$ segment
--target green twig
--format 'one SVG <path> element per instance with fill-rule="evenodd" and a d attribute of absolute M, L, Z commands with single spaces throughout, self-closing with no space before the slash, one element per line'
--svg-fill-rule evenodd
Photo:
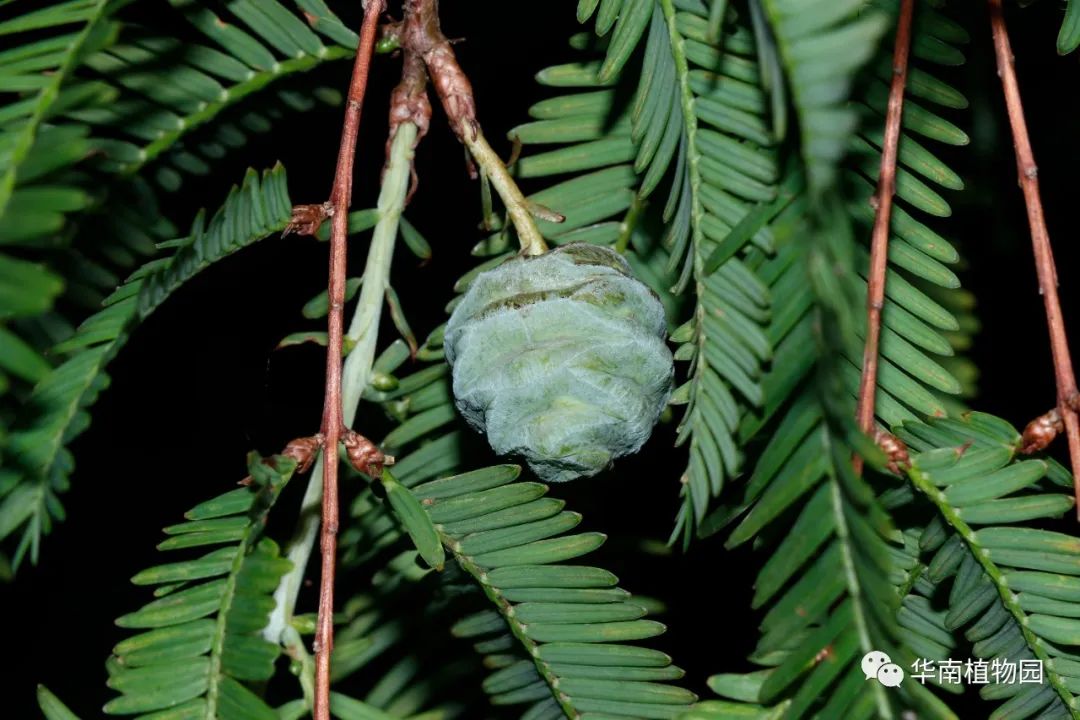
<path fill-rule="evenodd" d="M 855 564 L 853 543 L 855 542 L 845 515 L 844 505 L 846 501 L 840 479 L 836 475 L 843 469 L 830 472 L 828 480 L 830 487 L 830 503 L 836 525 L 836 535 L 839 542 L 845 581 L 852 603 L 852 614 L 861 652 L 865 653 L 876 649 L 874 641 L 871 637 L 865 604 L 866 600 Z M 894 715 L 884 691 L 884 685 L 872 682 L 871 689 L 879 717 L 892 719 Z M 842 454 L 833 450 L 830 431 L 826 428 L 822 434 L 823 442 L 822 454 L 826 457 L 836 458 Z"/>
<path fill-rule="evenodd" d="M 460 545 L 457 539 L 445 533 L 437 526 L 440 538 L 445 548 L 451 552 L 459 566 L 474 579 L 487 598 L 493 603 L 506 622 L 511 633 L 521 644 L 528 656 L 533 662 L 538 672 L 549 687 L 554 698 L 567 718 L 578 719 L 582 714 L 575 708 L 568 697 L 558 690 L 558 679 L 549 665 L 538 656 L 538 643 L 528 636 L 522 623 L 514 617 L 512 604 L 503 596 L 499 590 L 491 585 L 483 568 L 476 564 L 471 557 L 460 553 L 458 549 Z"/>
<path fill-rule="evenodd" d="M 62 85 L 77 67 L 83 56 L 81 51 L 101 23 L 108 15 L 109 3 L 104 0 L 97 0 L 86 14 L 87 19 L 82 28 L 72 37 L 59 65 L 44 75 L 46 82 L 33 99 L 33 105 L 29 116 L 19 122 L 16 128 L 5 134 L 5 163 L 0 175 L 0 215 L 4 214 L 14 190 L 18 168 L 28 156 L 38 137 L 38 132 L 47 119 L 50 110 L 59 97 Z"/>
<path fill-rule="evenodd" d="M 134 175 L 164 152 L 173 147 L 181 138 L 214 119 L 223 112 L 247 97 L 288 76 L 304 73 L 322 66 L 326 62 L 349 59 L 355 55 L 355 50 L 336 46 L 327 48 L 321 56 L 306 56 L 280 61 L 272 69 L 254 73 L 252 77 L 227 88 L 219 101 L 207 103 L 197 111 L 182 117 L 177 128 L 166 132 L 148 144 L 139 148 L 137 159 L 120 165 L 119 172 L 125 175 Z"/>
<path fill-rule="evenodd" d="M 484 175 L 488 178 L 505 205 L 519 237 L 522 253 L 526 255 L 540 255 L 547 252 L 547 246 L 534 220 L 529 203 L 510 174 L 502 160 L 489 145 L 479 128 L 474 132 L 464 131 L 463 141 Z"/>
<path fill-rule="evenodd" d="M 979 544 L 975 531 L 962 519 L 958 510 L 950 505 L 944 493 L 933 484 L 916 466 L 908 471 L 908 476 L 913 486 L 925 495 L 937 507 L 943 518 L 962 538 L 974 559 L 979 562 L 984 572 L 994 585 L 1004 606 L 1013 617 L 1028 646 L 1037 659 L 1041 661 L 1045 669 L 1048 682 L 1069 709 L 1073 710 L 1072 695 L 1061 676 L 1053 671 L 1053 660 L 1042 640 L 1027 627 L 1027 615 L 1020 605 L 1017 595 L 1009 588 L 1006 577 L 990 558 L 990 554 Z"/>
<path fill-rule="evenodd" d="M 678 81 L 680 104 L 686 137 L 686 163 L 691 196 L 691 228 L 694 257 L 694 276 L 700 276 L 703 259 L 700 255 L 703 234 L 701 228 L 705 211 L 700 198 L 701 178 L 701 154 L 697 147 L 696 136 L 698 127 L 695 109 L 695 96 L 690 84 L 690 70 L 684 40 L 677 27 L 675 4 L 673 0 L 661 0 L 661 5 L 669 33 L 669 38 Z"/>
<path fill-rule="evenodd" d="M 408 121 L 398 126 L 390 151 L 390 158 L 383 177 L 377 208 L 379 219 L 374 231 L 365 267 L 358 306 L 345 337 L 355 343 L 345 362 L 343 374 L 343 413 L 346 426 L 352 427 L 361 395 L 369 383 L 378 337 L 378 329 L 389 278 L 395 240 L 408 189 L 414 146 L 418 131 L 416 125 Z"/>

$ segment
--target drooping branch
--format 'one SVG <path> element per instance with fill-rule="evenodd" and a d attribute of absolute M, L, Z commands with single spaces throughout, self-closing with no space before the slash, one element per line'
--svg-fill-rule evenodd
<path fill-rule="evenodd" d="M 868 278 L 867 319 L 857 411 L 857 422 L 863 432 L 879 441 L 874 423 L 882 313 L 884 304 L 889 237 L 893 202 L 895 191 L 898 150 L 908 69 L 914 0 L 902 0 L 897 26 L 892 67 L 893 73 L 889 96 L 877 191 L 873 199 L 875 206 L 875 218 L 872 231 L 870 265 Z M 862 471 L 862 458 L 856 456 L 854 462 L 857 473 Z"/>
<path fill-rule="evenodd" d="M 522 253 L 530 255 L 539 255 L 547 251 L 547 246 L 532 216 L 545 210 L 532 206 L 520 190 L 501 159 L 489 145 L 482 132 L 476 114 L 476 108 L 472 85 L 457 60 L 450 42 L 442 32 L 439 20 L 437 0 L 406 0 L 404 4 L 405 16 L 400 34 L 401 47 L 423 59 L 443 108 L 457 137 L 468 149 L 474 161 L 489 179 L 505 205 L 518 235 Z"/>
<path fill-rule="evenodd" d="M 1078 501 L 1077 512 L 1080 520 L 1080 419 L 1077 414 L 1078 394 L 1058 292 L 1058 279 L 1041 201 L 1037 168 L 1024 115 L 1010 42 L 1004 17 L 1001 0 L 988 0 L 998 73 L 1002 83 L 1018 167 L 1019 182 L 1023 192 L 1029 223 L 1039 285 L 1039 291 L 1043 298 L 1049 331 L 1057 394 L 1057 408 L 1067 436 L 1074 479 L 1074 494 Z"/>
<path fill-rule="evenodd" d="M 385 9 L 385 0 L 364 0 L 364 15 L 353 72 L 349 88 L 334 180 L 329 202 L 319 207 L 331 215 L 331 229 L 328 292 L 328 338 L 324 406 L 321 429 L 324 440 L 323 451 L 320 595 L 315 650 L 315 685 L 313 713 L 315 720 L 330 720 L 330 659 L 333 647 L 333 615 L 339 509 L 338 490 L 338 448 L 344 432 L 342 413 L 342 368 L 343 310 L 345 301 L 348 212 L 351 200 L 357 138 L 379 17 Z M 307 231 L 319 225 L 317 221 L 305 218 Z M 354 436 L 348 436 L 354 446 L 359 443 Z"/>
<path fill-rule="evenodd" d="M 418 140 L 419 128 L 411 121 L 401 121 L 394 129 L 377 203 L 379 218 L 373 234 L 364 271 L 364 282 L 347 335 L 353 347 L 345 361 L 342 377 L 342 416 L 347 427 L 353 424 L 362 392 L 370 382 L 384 300 L 384 292 L 389 280 L 394 245 L 398 232 L 398 223 L 405 204 L 415 146 Z M 313 665 L 291 620 L 303 579 L 319 530 L 318 511 L 322 496 L 321 476 L 328 456 L 324 453 L 319 456 L 309 485 L 302 501 L 298 526 L 286 549 L 286 555 L 294 567 L 282 579 L 274 595 L 276 605 L 264 635 L 273 642 L 282 642 L 288 654 L 301 662 L 300 680 L 310 704 L 315 684 Z M 352 460 L 365 462 L 373 447 L 361 443 L 348 448 Z M 391 122 L 402 117 L 401 109 L 395 106 L 391 110 Z"/>

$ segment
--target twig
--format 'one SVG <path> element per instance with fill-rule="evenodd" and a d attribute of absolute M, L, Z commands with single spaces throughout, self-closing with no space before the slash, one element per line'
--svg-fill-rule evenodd
<path fill-rule="evenodd" d="M 345 361 L 342 379 L 342 411 L 345 426 L 352 426 L 362 393 L 370 381 L 384 300 L 384 289 L 388 284 L 394 245 L 398 234 L 398 224 L 406 198 L 418 127 L 411 122 L 402 122 L 396 129 L 382 180 L 378 202 L 379 218 L 373 234 L 364 271 L 364 283 L 347 336 L 354 346 Z M 326 456 L 323 452 L 318 458 L 301 505 L 297 529 L 287 545 L 285 553 L 293 567 L 281 580 L 274 594 L 275 607 L 263 635 L 270 641 L 282 644 L 291 657 L 308 657 L 300 637 L 291 623 L 298 596 L 303 586 L 303 579 L 319 531 L 319 510 L 322 494 L 321 479 Z M 305 689 L 305 699 L 314 693 L 314 663 L 309 661 L 301 667 L 301 684 Z"/>
<path fill-rule="evenodd" d="M 392 92 L 390 108 L 390 128 L 386 145 L 386 154 L 389 162 L 392 145 L 400 125 L 407 122 L 416 126 L 417 132 L 412 148 L 416 147 L 429 130 L 432 110 L 427 91 L 428 77 L 423 59 L 410 49 L 404 48 L 401 80 Z M 405 203 L 407 205 L 415 193 L 418 185 L 418 178 L 414 164 L 410 164 L 410 186 Z"/>
<path fill-rule="evenodd" d="M 523 255 L 539 255 L 547 251 L 547 246 L 533 219 L 536 211 L 524 196 L 501 159 L 490 146 L 484 137 L 476 117 L 475 101 L 470 81 L 458 63 L 450 42 L 442 32 L 438 15 L 438 3 L 434 0 L 406 0 L 404 4 L 405 17 L 400 39 L 402 46 L 423 59 L 452 128 L 498 193 L 506 207 L 517 232 Z"/>
<path fill-rule="evenodd" d="M 870 264 L 868 280 L 867 320 L 857 411 L 857 422 L 863 432 L 873 438 L 881 323 L 881 316 L 884 302 L 891 214 L 895 190 L 897 159 L 909 58 L 914 0 L 902 0 L 895 38 L 892 79 L 889 96 L 877 191 L 874 197 L 876 209 L 872 234 Z M 859 455 L 853 461 L 856 472 L 861 472 L 863 462 Z"/>
<path fill-rule="evenodd" d="M 318 620 L 315 647 L 316 658 L 314 712 L 314 720 L 330 720 L 330 659 L 333 647 L 333 618 L 339 502 L 338 495 L 338 449 L 343 430 L 341 389 L 342 361 L 343 314 L 346 279 L 348 212 L 351 201 L 356 143 L 379 16 L 385 10 L 385 0 L 367 0 L 364 4 L 364 15 L 353 73 L 349 89 L 336 169 L 330 201 L 333 213 L 331 230 L 328 293 L 329 303 L 325 398 L 321 431 L 325 438 L 323 472 L 322 524 L 320 548 L 322 555 Z"/>
<path fill-rule="evenodd" d="M 490 146 L 478 128 L 471 137 L 467 134 L 463 141 L 481 170 L 488 178 L 505 205 L 518 235 L 522 253 L 528 255 L 539 255 L 547 252 L 547 246 L 533 219 L 533 215 L 536 210 L 523 195 L 500 158 Z"/>
<path fill-rule="evenodd" d="M 1007 110 L 1013 136 L 1020 184 L 1024 195 L 1036 265 L 1040 293 L 1043 297 L 1050 337 L 1057 392 L 1057 407 L 1065 426 L 1074 478 L 1074 495 L 1077 499 L 1077 516 L 1080 520 L 1080 420 L 1075 406 L 1078 394 L 1058 292 L 1058 283 L 1054 260 L 1040 197 L 1036 165 L 1024 116 L 1010 43 L 1000 0 L 989 0 L 990 17 L 998 71 L 1002 82 Z"/>

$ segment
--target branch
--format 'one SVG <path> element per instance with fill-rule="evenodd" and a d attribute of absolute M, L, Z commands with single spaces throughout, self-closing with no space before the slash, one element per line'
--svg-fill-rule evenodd
<path fill-rule="evenodd" d="M 374 231 L 365 267 L 357 309 L 349 327 L 348 336 L 353 345 L 344 365 L 343 409 L 345 426 L 352 426 L 362 393 L 368 386 L 374 359 L 382 310 L 389 281 L 394 246 L 400 219 L 406 200 L 414 149 L 420 137 L 420 129 L 411 122 L 403 122 L 396 128 L 377 203 L 379 219 Z"/>
<path fill-rule="evenodd" d="M 1065 426 L 1074 479 L 1074 496 L 1080 501 L 1080 423 L 1076 408 L 1078 394 L 1058 292 L 1058 283 L 1054 260 L 1040 197 L 1036 165 L 1024 116 L 1010 43 L 1000 0 L 989 0 L 990 17 L 998 71 L 1002 83 L 1008 115 L 1013 136 L 1020 184 L 1024 195 L 1036 265 L 1040 293 L 1043 297 L 1050 337 L 1057 392 L 1057 409 Z M 1080 520 L 1080 502 L 1076 510 Z"/>
<path fill-rule="evenodd" d="M 972 558 L 979 563 L 982 571 L 992 584 L 1004 609 L 1012 616 L 1021 635 L 1034 657 L 1051 669 L 1048 682 L 1067 706 L 1072 707 L 1071 689 L 1064 686 L 1060 677 L 1053 670 L 1053 661 L 1045 642 L 1031 630 L 1027 621 L 1028 615 L 1022 607 L 1017 594 L 1009 585 L 1007 574 L 1002 572 L 989 551 L 979 544 L 977 531 L 965 521 L 962 513 L 948 501 L 946 494 L 928 478 L 925 471 L 917 468 L 908 471 L 908 477 L 913 486 L 929 499 L 937 508 L 941 516 L 961 538 Z"/>
<path fill-rule="evenodd" d="M 528 255 L 540 255 L 547 252 L 547 246 L 533 219 L 533 213 L 544 210 L 532 206 L 515 182 L 501 159 L 490 146 L 478 127 L 473 136 L 466 135 L 463 141 L 481 170 L 488 178 L 505 205 L 518 235 L 522 253 Z"/>
<path fill-rule="evenodd" d="M 490 146 L 483 135 L 476 117 L 475 99 L 470 81 L 460 66 L 449 41 L 441 31 L 437 0 L 406 0 L 404 25 L 399 39 L 406 50 L 423 59 L 445 112 L 456 135 L 467 148 L 480 169 L 490 180 L 506 207 L 517 232 L 523 255 L 540 255 L 547 251 L 547 246 L 532 216 L 544 210 L 534 208 L 524 196 L 501 159 Z"/>
<path fill-rule="evenodd" d="M 354 346 L 345 361 L 342 382 L 342 410 L 344 425 L 352 426 L 362 393 L 369 383 L 384 303 L 384 288 L 388 285 L 393 251 L 400 217 L 405 204 L 413 152 L 418 136 L 418 128 L 410 122 L 403 122 L 397 127 L 385 167 L 378 201 L 379 219 L 374 231 L 364 271 L 364 283 L 347 336 Z M 267 639 L 282 643 L 292 658 L 307 658 L 301 639 L 291 623 L 298 596 L 319 529 L 318 509 L 322 498 L 322 486 L 319 480 L 323 472 L 325 453 L 319 457 L 301 505 L 299 525 L 286 550 L 286 555 L 293 565 L 292 570 L 280 582 L 274 596 L 276 605 L 266 631 Z M 303 664 L 301 682 L 305 689 L 313 682 L 304 672 L 311 672 L 313 664 L 309 661 Z"/>
<path fill-rule="evenodd" d="M 868 280 L 867 323 L 857 410 L 857 419 L 860 429 L 872 438 L 876 435 L 874 421 L 882 311 L 884 303 L 889 237 L 893 199 L 895 192 L 897 160 L 910 48 L 914 0 L 902 0 L 895 38 L 892 79 L 889 96 L 877 192 L 873 200 L 876 210 L 872 232 L 870 266 Z M 863 461 L 859 455 L 853 461 L 856 472 L 861 472 Z"/>
<path fill-rule="evenodd" d="M 342 370 L 341 355 L 342 347 L 348 224 L 357 137 L 379 16 L 385 8 L 385 0 L 366 0 L 356 59 L 349 90 L 336 170 L 329 203 L 332 214 L 328 289 L 329 307 L 325 397 L 321 431 L 324 436 L 321 550 L 322 554 L 318 622 L 315 644 L 316 661 L 314 706 L 313 713 L 315 720 L 330 720 L 330 660 L 333 647 L 333 625 L 334 589 L 339 511 L 338 488 L 338 449 L 343 430 L 341 386 Z"/>

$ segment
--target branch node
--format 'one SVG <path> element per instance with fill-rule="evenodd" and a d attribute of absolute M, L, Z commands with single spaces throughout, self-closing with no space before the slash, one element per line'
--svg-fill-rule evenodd
<path fill-rule="evenodd" d="M 431 75 L 431 79 L 452 127 L 460 141 L 465 142 L 467 132 L 470 139 L 475 139 L 479 131 L 473 90 L 470 82 L 458 63 L 451 44 L 441 30 L 438 14 L 437 3 L 432 0 L 406 0 L 404 4 L 405 17 L 401 40 L 402 46 L 423 60 Z"/>
<path fill-rule="evenodd" d="M 898 437 L 886 431 L 878 429 L 874 434 L 874 442 L 887 456 L 887 469 L 894 474 L 901 475 L 911 466 L 909 451 L 905 443 Z"/>
<path fill-rule="evenodd" d="M 409 48 L 405 48 L 401 80 L 392 92 L 390 105 L 389 132 L 385 152 L 389 163 L 393 141 L 401 124 L 408 122 L 414 124 L 418 131 L 412 146 L 414 150 L 429 130 L 432 113 L 432 109 L 427 93 L 428 75 L 422 58 Z M 418 187 L 418 176 L 415 169 L 415 161 L 410 159 L 410 184 L 405 201 L 406 206 L 410 203 Z"/>
<path fill-rule="evenodd" d="M 297 438 L 288 443 L 281 454 L 297 460 L 297 472 L 304 473 L 308 471 L 315 460 L 318 451 L 324 443 L 324 436 L 320 433 L 313 436 Z"/>
<path fill-rule="evenodd" d="M 357 471 L 374 479 L 380 477 L 384 466 L 393 464 L 393 458 L 387 458 L 371 440 L 349 429 L 344 429 L 342 439 L 350 463 Z"/>
<path fill-rule="evenodd" d="M 1024 454 L 1032 454 L 1044 450 L 1065 428 L 1062 416 L 1058 408 L 1054 408 L 1029 422 L 1022 433 L 1022 443 L 1020 452 Z"/>
<path fill-rule="evenodd" d="M 294 234 L 309 236 L 314 236 L 326 219 L 333 217 L 335 208 L 331 200 L 318 204 L 309 204 L 297 205 L 293 207 L 290 221 L 282 232 L 282 237 Z"/>

